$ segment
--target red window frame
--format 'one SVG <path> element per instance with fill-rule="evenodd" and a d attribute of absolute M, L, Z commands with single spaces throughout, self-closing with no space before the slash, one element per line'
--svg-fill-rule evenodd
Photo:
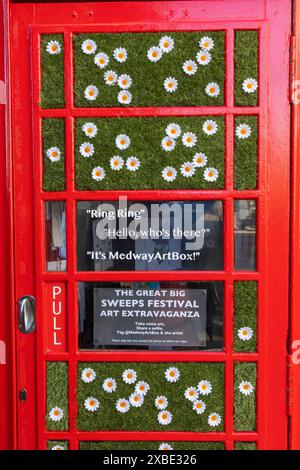
<path fill-rule="evenodd" d="M 30 293 L 37 297 L 37 333 L 26 336 L 17 331 L 17 391 L 24 387 L 28 393 L 26 403 L 21 403 L 17 396 L 18 448 L 44 448 L 48 439 L 68 439 L 71 449 L 77 448 L 78 440 L 172 440 L 224 441 L 227 449 L 233 449 L 235 441 L 258 441 L 258 448 L 287 448 L 286 383 L 286 345 L 288 322 L 289 187 L 289 116 L 288 87 L 289 59 L 284 49 L 290 32 L 290 11 L 284 1 L 267 0 L 216 2 L 205 0 L 200 2 L 154 2 L 146 6 L 141 2 L 122 3 L 60 4 L 14 4 L 10 6 L 10 53 L 9 68 L 12 94 L 9 139 L 14 172 L 13 205 L 14 217 L 15 299 Z M 212 191 L 131 191 L 79 192 L 74 189 L 73 120 L 75 116 L 116 116 L 120 111 L 116 109 L 85 109 L 74 108 L 72 92 L 68 84 L 73 82 L 71 34 L 75 32 L 112 31 L 172 31 L 181 30 L 209 29 L 226 29 L 226 103 L 223 107 L 163 108 L 128 108 L 121 113 L 127 116 L 226 115 L 226 159 L 225 163 L 226 185 L 224 190 Z M 77 311 L 77 281 L 110 280 L 188 280 L 191 274 L 187 272 L 88 273 L 76 271 L 75 206 L 76 200 L 116 199 L 120 194 L 134 199 L 195 200 L 216 199 L 224 201 L 224 270 L 220 272 L 193 272 L 193 278 L 200 280 L 223 280 L 225 284 L 224 329 L 225 352 L 130 352 L 126 351 L 78 352 Z M 221 433 L 153 432 L 79 432 L 76 428 L 76 382 L 77 360 L 116 361 L 219 361 L 225 363 L 225 431 Z M 258 29 L 260 36 L 260 98 L 258 107 L 244 108 L 234 107 L 233 81 L 234 73 L 234 29 Z M 39 108 L 40 65 L 39 60 L 39 34 L 52 32 L 64 34 L 65 48 L 66 106 L 64 110 L 43 110 Z M 257 115 L 260 123 L 259 144 L 259 183 L 257 191 L 236 191 L 233 187 L 233 116 L 242 114 Z M 66 192 L 44 193 L 41 188 L 41 117 L 64 117 L 66 121 L 66 171 L 68 175 Z M 233 353 L 233 281 L 259 280 L 258 339 L 258 352 L 249 354 Z M 68 320 L 68 353 L 44 353 L 42 319 L 43 282 L 54 281 L 67 282 L 67 297 L 68 311 L 73 313 L 72 321 Z M 235 433 L 233 427 L 233 361 L 253 361 L 258 363 L 257 432 Z M 46 432 L 44 422 L 46 393 L 45 374 L 46 360 L 64 360 L 69 362 L 69 396 L 70 428 L 69 432 Z M 255 199 L 257 203 L 257 272 L 234 272 L 234 240 L 233 209 L 234 199 Z M 67 204 L 67 239 L 68 273 L 45 273 L 43 203 L 47 200 L 65 200 Z M 278 298 L 274 293 L 275 289 L 281 294 Z M 24 45 L 29 48 L 24 55 Z M 33 100 L 29 92 L 32 88 Z"/>

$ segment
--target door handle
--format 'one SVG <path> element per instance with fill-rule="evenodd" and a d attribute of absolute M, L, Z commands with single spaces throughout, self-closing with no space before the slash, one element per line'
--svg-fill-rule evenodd
<path fill-rule="evenodd" d="M 18 303 L 18 327 L 21 332 L 26 334 L 34 332 L 36 327 L 36 305 L 34 296 L 27 295 L 19 298 Z"/>

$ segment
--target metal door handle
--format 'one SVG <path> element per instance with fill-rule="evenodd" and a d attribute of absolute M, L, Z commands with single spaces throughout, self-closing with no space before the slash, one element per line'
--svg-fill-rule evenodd
<path fill-rule="evenodd" d="M 24 296 L 19 299 L 18 304 L 18 327 L 21 332 L 26 334 L 34 332 L 36 327 L 36 306 L 34 297 L 27 295 L 29 296 Z"/>

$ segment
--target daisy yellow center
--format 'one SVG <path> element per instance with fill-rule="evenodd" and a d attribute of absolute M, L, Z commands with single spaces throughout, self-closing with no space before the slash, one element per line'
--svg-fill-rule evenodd
<path fill-rule="evenodd" d="M 211 93 L 215 93 L 215 88 L 213 87 L 211 87 L 210 90 Z"/>
<path fill-rule="evenodd" d="M 92 133 L 93 131 L 93 129 L 91 127 L 87 129 L 88 134 L 89 133 Z"/>
<path fill-rule="evenodd" d="M 252 83 L 248 83 L 247 85 L 248 89 L 251 89 L 252 87 Z"/>
<path fill-rule="evenodd" d="M 169 47 L 169 43 L 170 42 L 166 41 L 165 40 L 164 45 L 165 48 Z"/>
<path fill-rule="evenodd" d="M 119 164 L 119 163 L 116 159 L 114 162 L 114 166 L 118 166 Z"/>
<path fill-rule="evenodd" d="M 171 177 L 172 175 L 172 171 L 168 171 L 167 174 L 168 177 Z"/>
<path fill-rule="evenodd" d="M 242 334 L 246 336 L 247 334 L 247 330 L 243 330 Z"/>
<path fill-rule="evenodd" d="M 108 79 L 109 81 L 113 81 L 113 76 L 111 75 L 109 75 Z"/>
<path fill-rule="evenodd" d="M 250 389 L 248 388 L 250 388 L 248 384 L 245 384 L 243 387 L 245 391 L 246 389 L 246 391 Z"/>
<path fill-rule="evenodd" d="M 190 65 L 188 65 L 187 68 L 188 71 L 192 71 L 193 69 L 194 68 Z"/>
<path fill-rule="evenodd" d="M 94 173 L 96 173 L 96 177 L 97 175 L 98 177 L 102 175 L 101 174 L 100 170 L 98 170 Z"/>
<path fill-rule="evenodd" d="M 89 96 L 94 96 L 94 90 L 90 90 L 89 92 Z"/>
<path fill-rule="evenodd" d="M 165 402 L 164 401 L 163 399 L 159 399 L 158 402 L 159 405 L 161 405 Z"/>
<path fill-rule="evenodd" d="M 190 172 L 190 167 L 188 166 L 186 166 L 185 169 L 186 172 Z"/>
<path fill-rule="evenodd" d="M 125 95 L 123 95 L 122 98 L 123 101 L 127 101 L 127 96 Z"/>
<path fill-rule="evenodd" d="M 95 401 L 94 400 L 90 400 L 90 406 L 95 406 Z"/>
<path fill-rule="evenodd" d="M 134 399 L 135 402 L 138 402 L 139 401 L 139 397 L 137 396 L 135 396 Z"/>
<path fill-rule="evenodd" d="M 199 162 L 199 164 L 203 162 L 203 158 L 202 157 L 198 157 L 197 162 L 198 164 Z"/>
<path fill-rule="evenodd" d="M 140 387 L 140 391 L 144 391 L 145 389 L 146 388 L 142 385 L 140 385 L 139 389 Z"/>
<path fill-rule="evenodd" d="M 173 135 L 176 134 L 176 129 L 172 128 L 171 131 L 171 132 Z"/>
<path fill-rule="evenodd" d="M 194 396 L 195 392 L 194 391 L 190 391 L 189 394 L 190 396 Z"/>
<path fill-rule="evenodd" d="M 84 149 L 87 154 L 90 150 L 90 148 L 89 147 L 85 147 L 85 149 Z"/>
<path fill-rule="evenodd" d="M 214 174 L 211 170 L 208 174 L 210 178 L 211 177 L 215 175 Z M 204 386 L 204 389 L 206 389 L 206 386 Z"/>
<path fill-rule="evenodd" d="M 168 88 L 173 88 L 173 83 L 171 82 L 168 83 Z"/>
<path fill-rule="evenodd" d="M 52 152 L 52 157 L 55 157 L 53 158 L 57 157 L 57 152 L 55 151 Z"/>
<path fill-rule="evenodd" d="M 125 402 L 121 402 L 120 405 L 121 407 L 125 407 L 126 405 L 126 403 Z"/>
<path fill-rule="evenodd" d="M 169 448 L 167 447 L 163 447 L 162 450 L 169 450 Z"/>
<path fill-rule="evenodd" d="M 136 164 L 136 162 L 135 161 L 131 161 L 130 164 L 133 168 Z"/>
<path fill-rule="evenodd" d="M 125 79 L 123 79 L 122 82 L 123 85 L 126 85 L 127 84 L 127 80 Z"/>
<path fill-rule="evenodd" d="M 122 55 L 124 54 L 120 52 L 118 55 L 118 58 L 122 59 L 124 56 Z"/>
<path fill-rule="evenodd" d="M 120 145 L 125 145 L 126 141 L 123 139 L 121 139 L 120 143 L 122 144 Z"/>
<path fill-rule="evenodd" d="M 172 142 L 171 141 L 167 141 L 166 144 L 169 148 L 172 144 Z"/>
<path fill-rule="evenodd" d="M 54 51 L 55 52 L 58 48 L 58 46 L 56 45 L 52 45 L 52 51 Z"/>
<path fill-rule="evenodd" d="M 133 375 L 130 373 L 128 373 L 127 376 L 128 379 L 132 379 Z M 131 162 L 131 165 L 135 163 L 133 162 Z"/>
<path fill-rule="evenodd" d="M 107 384 L 107 385 L 110 389 L 113 385 L 111 381 L 110 380 Z"/>
<path fill-rule="evenodd" d="M 92 372 L 86 372 L 86 377 L 89 378 L 90 378 L 92 374 L 90 373 Z"/>
<path fill-rule="evenodd" d="M 187 137 L 187 141 L 188 143 L 192 142 L 192 137 L 188 136 L 190 137 Z"/>
<path fill-rule="evenodd" d="M 202 404 L 201 403 L 197 403 L 196 406 L 197 409 L 201 409 L 202 408 Z"/>
<path fill-rule="evenodd" d="M 217 418 L 214 414 L 211 418 L 212 421 L 216 421 L 217 419 Z"/>
<path fill-rule="evenodd" d="M 205 41 L 203 45 L 205 46 L 203 47 L 208 47 L 209 45 L 210 44 L 206 41 L 206 43 Z"/>
<path fill-rule="evenodd" d="M 59 416 L 60 415 L 60 411 L 59 410 L 55 410 L 54 412 L 54 416 Z"/>
<path fill-rule="evenodd" d="M 92 45 L 90 44 L 89 43 L 86 47 L 86 49 L 90 51 L 91 49 L 92 51 Z"/>
<path fill-rule="evenodd" d="M 165 420 L 166 420 L 168 416 L 166 415 L 168 414 L 164 413 L 162 415 L 162 419 Z"/>
<path fill-rule="evenodd" d="M 210 123 L 207 127 L 207 130 L 210 131 L 214 128 L 213 127 Z"/>
<path fill-rule="evenodd" d="M 204 389 L 205 391 L 207 387 L 204 383 L 202 386 L 203 391 Z"/>
<path fill-rule="evenodd" d="M 202 61 L 205 61 L 206 60 L 206 56 L 204 55 L 202 55 L 201 58 Z"/>
<path fill-rule="evenodd" d="M 241 134 L 245 135 L 247 132 L 245 128 L 242 128 L 241 130 Z"/>
<path fill-rule="evenodd" d="M 153 51 L 152 55 L 155 59 L 158 55 L 157 51 Z"/>
<path fill-rule="evenodd" d="M 170 377 L 175 377 L 175 372 L 173 371 L 170 372 Z"/>
<path fill-rule="evenodd" d="M 100 58 L 99 62 L 100 64 L 104 64 L 105 62 L 104 58 Z"/>

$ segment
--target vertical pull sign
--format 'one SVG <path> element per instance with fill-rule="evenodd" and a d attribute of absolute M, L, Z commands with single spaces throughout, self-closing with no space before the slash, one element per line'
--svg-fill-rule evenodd
<path fill-rule="evenodd" d="M 35 298 L 31 296 L 24 296 L 19 299 L 18 304 L 18 326 L 19 330 L 23 333 L 31 333 L 35 331 L 36 325 L 36 318 L 35 311 L 36 309 Z"/>

